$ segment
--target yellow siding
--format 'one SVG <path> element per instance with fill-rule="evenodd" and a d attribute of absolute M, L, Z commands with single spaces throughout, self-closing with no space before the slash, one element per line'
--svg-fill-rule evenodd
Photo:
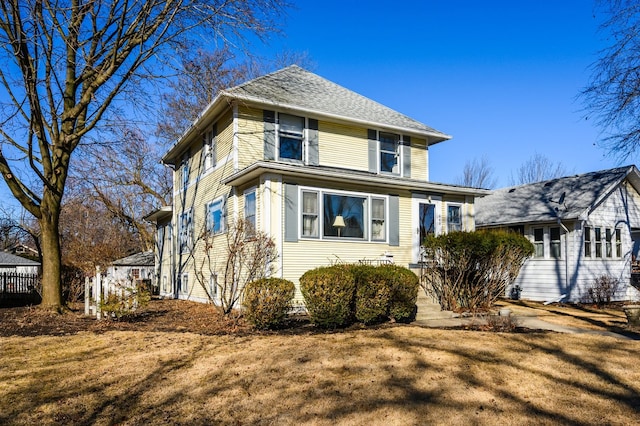
<path fill-rule="evenodd" d="M 367 130 L 364 128 L 359 128 L 321 121 L 318 123 L 319 129 L 319 161 L 321 166 L 339 167 L 365 171 L 368 170 L 368 147 Z"/>
<path fill-rule="evenodd" d="M 250 108 L 242 105 L 238 108 L 238 124 L 237 133 L 239 149 L 238 168 L 242 170 L 253 163 L 264 159 L 264 134 L 263 109 Z"/>
<path fill-rule="evenodd" d="M 411 148 L 411 178 L 414 179 L 426 181 L 428 180 L 428 169 L 427 162 L 428 158 L 427 155 L 428 153 L 426 144 L 426 140 L 416 139 L 412 139 Z"/>
<path fill-rule="evenodd" d="M 217 162 L 222 161 L 227 155 L 232 155 L 233 151 L 233 115 L 232 111 L 228 111 L 217 121 L 217 131 L 218 133 L 216 142 Z"/>

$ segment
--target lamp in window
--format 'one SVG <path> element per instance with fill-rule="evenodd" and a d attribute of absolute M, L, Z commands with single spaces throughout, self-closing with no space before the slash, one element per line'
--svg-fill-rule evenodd
<path fill-rule="evenodd" d="M 333 227 L 337 228 L 338 233 L 338 237 L 342 236 L 341 235 L 341 229 L 345 227 L 346 227 L 346 225 L 344 219 L 342 215 L 337 215 L 334 220 L 333 225 Z"/>

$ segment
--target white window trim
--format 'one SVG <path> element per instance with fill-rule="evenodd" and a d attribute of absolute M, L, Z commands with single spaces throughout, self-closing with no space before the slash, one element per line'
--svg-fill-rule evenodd
<path fill-rule="evenodd" d="M 582 240 L 582 254 L 584 255 L 584 249 L 586 241 L 584 228 L 590 228 L 591 238 L 590 257 L 584 256 L 585 259 L 591 261 L 596 261 L 619 260 L 624 258 L 624 239 L 621 227 L 608 227 L 596 224 L 587 223 L 583 227 Z M 611 249 L 611 257 L 607 256 L 607 240 L 606 238 L 607 230 L 611 231 L 611 239 L 610 243 Z M 596 245 L 600 245 L 601 254 L 600 258 L 596 256 Z M 595 229 L 600 229 L 600 240 L 596 240 L 596 234 Z M 620 231 L 620 241 L 616 241 L 616 231 Z M 621 256 L 617 256 L 617 249 L 619 243 L 620 245 Z"/>
<path fill-rule="evenodd" d="M 184 295 L 189 294 L 188 288 L 189 286 L 189 273 L 187 272 L 183 272 L 180 277 L 180 294 Z M 187 284 L 185 289 L 185 276 L 186 278 L 186 282 Z"/>
<path fill-rule="evenodd" d="M 449 227 L 449 206 L 458 207 L 460 212 L 460 231 L 464 231 L 466 230 L 464 217 L 464 205 L 463 203 L 455 202 L 447 202 L 445 206 L 446 216 L 447 233 L 450 232 Z"/>
<path fill-rule="evenodd" d="M 275 125 L 276 133 L 276 141 L 275 152 L 277 161 L 282 162 L 287 162 L 299 164 L 308 164 L 308 126 L 308 117 L 294 114 L 290 114 L 285 112 L 276 111 L 276 121 Z M 302 147 L 301 160 L 294 159 L 288 158 L 281 158 L 280 153 L 280 115 L 282 114 L 301 118 L 303 119 L 302 140 Z"/>
<path fill-rule="evenodd" d="M 376 130 L 376 167 L 377 173 L 381 175 L 394 176 L 404 177 L 404 165 L 405 149 L 410 149 L 410 146 L 404 144 L 404 137 L 402 134 L 391 131 L 380 130 Z M 381 154 L 382 152 L 381 148 L 380 133 L 386 133 L 396 135 L 398 138 L 398 173 L 394 173 L 381 170 Z"/>
<path fill-rule="evenodd" d="M 313 187 L 305 187 L 298 187 L 298 236 L 299 240 L 342 242 L 362 242 L 382 244 L 388 244 L 389 238 L 389 195 L 360 192 L 328 189 Z M 324 220 L 323 216 L 324 212 L 324 194 L 344 196 L 349 196 L 361 198 L 365 198 L 365 206 L 364 210 L 365 214 L 364 221 L 364 238 L 328 237 L 324 237 Z M 303 236 L 303 212 L 302 193 L 305 192 L 314 192 L 318 194 L 318 237 Z M 373 240 L 371 233 L 371 218 L 372 198 L 384 199 L 385 203 L 385 240 Z"/>
<path fill-rule="evenodd" d="M 205 227 L 206 231 L 211 233 L 211 235 L 219 235 L 224 234 L 227 230 L 226 217 L 227 219 L 226 210 L 226 201 L 225 196 L 220 196 L 205 204 Z M 210 207 L 220 202 L 221 216 L 221 228 L 219 232 L 213 232 L 210 228 Z"/>
<path fill-rule="evenodd" d="M 193 247 L 193 237 L 194 225 L 193 206 L 178 215 L 178 246 L 179 252 L 183 254 L 192 252 Z M 181 240 L 182 238 L 183 229 L 182 225 L 183 221 L 182 219 L 185 214 L 189 219 L 186 231 L 186 240 L 184 247 Z"/>
<path fill-rule="evenodd" d="M 256 185 L 244 190 L 243 194 L 244 200 L 243 217 L 246 221 L 247 218 L 246 213 L 247 213 L 247 209 L 246 196 L 251 193 L 253 193 L 255 198 L 254 205 L 254 234 L 258 231 L 259 222 L 258 221 L 258 196 L 257 198 L 258 193 Z"/>
<path fill-rule="evenodd" d="M 534 225 L 530 226 L 529 231 L 527 235 L 531 243 L 535 245 L 535 229 L 542 229 L 543 233 L 542 248 L 543 246 L 543 256 L 539 257 L 535 257 L 535 251 L 532 260 L 550 260 L 552 261 L 563 260 L 567 257 L 565 252 L 567 241 L 567 233 L 563 231 L 562 227 L 554 224 L 548 224 L 546 225 Z M 551 236 L 550 232 L 551 228 L 559 228 L 560 256 L 554 258 L 551 254 Z M 580 248 L 580 250 L 584 250 L 584 241 L 583 244 Z"/>

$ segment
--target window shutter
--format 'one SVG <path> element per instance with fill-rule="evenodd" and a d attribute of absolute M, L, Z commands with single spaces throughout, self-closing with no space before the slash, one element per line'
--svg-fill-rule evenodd
<path fill-rule="evenodd" d="M 377 145 L 378 145 L 377 138 L 377 134 L 376 130 L 368 129 L 368 158 L 369 172 L 376 173 L 378 172 L 378 168 L 377 161 L 378 152 Z"/>
<path fill-rule="evenodd" d="M 309 126 L 308 133 L 308 164 L 316 166 L 319 165 L 318 130 L 318 120 L 313 119 L 309 119 L 308 122 Z"/>
<path fill-rule="evenodd" d="M 389 198 L 389 246 L 399 246 L 399 195 L 390 195 Z"/>
<path fill-rule="evenodd" d="M 284 241 L 289 242 L 298 242 L 298 186 L 294 184 L 285 184 L 284 192 L 285 214 L 284 220 L 285 222 L 285 232 Z"/>
<path fill-rule="evenodd" d="M 403 177 L 411 177 L 411 140 L 410 136 L 403 136 L 403 174 L 402 172 Z"/>
<path fill-rule="evenodd" d="M 276 152 L 275 111 L 263 110 L 264 130 L 264 160 L 275 160 Z"/>

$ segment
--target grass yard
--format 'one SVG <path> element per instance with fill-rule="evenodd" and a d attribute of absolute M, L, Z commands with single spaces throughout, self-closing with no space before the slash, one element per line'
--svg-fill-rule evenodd
<path fill-rule="evenodd" d="M 409 325 L 389 325 L 380 327 L 322 333 L 305 327 L 294 332 L 264 333 L 208 334 L 186 329 L 98 328 L 73 333 L 0 337 L 0 424 L 279 424 L 396 424 L 400 425 L 435 424 L 637 424 L 640 413 L 640 342 L 589 335 L 572 335 L 540 332 L 507 334 L 472 331 L 430 329 Z M 208 319 L 216 321 L 216 314 L 211 309 Z"/>

